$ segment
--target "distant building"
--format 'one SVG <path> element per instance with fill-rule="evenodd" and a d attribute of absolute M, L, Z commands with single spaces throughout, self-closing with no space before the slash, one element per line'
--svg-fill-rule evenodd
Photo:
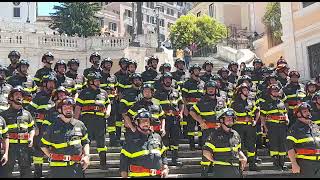
<path fill-rule="evenodd" d="M 36 21 L 37 11 L 37 2 L 0 2 L 0 20 L 2 21 L 6 21 L 22 23 L 27 23 L 25 22 L 33 23 Z"/>

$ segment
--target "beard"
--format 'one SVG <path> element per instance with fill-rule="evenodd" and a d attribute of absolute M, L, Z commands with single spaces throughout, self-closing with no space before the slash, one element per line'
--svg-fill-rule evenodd
<path fill-rule="evenodd" d="M 73 113 L 69 112 L 71 113 L 67 113 L 63 115 L 67 118 L 72 118 L 73 117 Z"/>

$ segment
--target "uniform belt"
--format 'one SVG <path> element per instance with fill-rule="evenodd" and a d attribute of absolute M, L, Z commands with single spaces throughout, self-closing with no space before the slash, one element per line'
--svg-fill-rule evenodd
<path fill-rule="evenodd" d="M 152 127 L 155 132 L 156 131 L 160 131 L 161 127 L 161 124 L 153 126 Z"/>
<path fill-rule="evenodd" d="M 72 155 L 56 154 L 50 154 L 50 159 L 56 161 L 74 161 L 78 162 L 82 160 L 80 159 L 83 158 L 79 155 Z"/>
<path fill-rule="evenodd" d="M 153 169 L 149 169 L 142 166 L 130 165 L 130 172 L 133 173 L 147 173 L 151 176 L 161 175 L 162 170 L 161 172 L 161 170 Z"/>
<path fill-rule="evenodd" d="M 201 99 L 199 98 L 186 98 L 186 101 L 189 102 L 197 102 Z"/>
<path fill-rule="evenodd" d="M 288 100 L 287 102 L 289 106 L 294 106 L 298 105 L 300 101 L 296 100 Z"/>
<path fill-rule="evenodd" d="M 9 135 L 9 139 L 12 139 L 19 140 L 17 139 L 22 140 L 28 140 L 30 136 L 29 133 L 8 133 Z"/>
<path fill-rule="evenodd" d="M 247 116 L 245 117 L 237 117 L 237 121 L 240 122 L 251 122 L 252 120 L 252 118 Z"/>
<path fill-rule="evenodd" d="M 104 112 L 105 110 L 105 108 L 100 106 L 85 106 L 80 109 L 83 111 L 90 111 L 94 110 L 95 111 Z"/>
<path fill-rule="evenodd" d="M 180 116 L 180 112 L 178 111 L 173 111 L 169 110 L 171 111 L 164 111 L 166 115 L 171 116 Z"/>
<path fill-rule="evenodd" d="M 296 153 L 302 155 L 319 155 L 320 153 L 320 149 L 306 149 L 302 148 L 300 149 L 296 149 Z"/>
<path fill-rule="evenodd" d="M 208 128 L 218 128 L 222 125 L 220 123 L 216 123 L 207 121 L 205 121 L 205 125 L 206 124 Z"/>
<path fill-rule="evenodd" d="M 267 119 L 273 120 L 277 120 L 281 121 L 282 120 L 286 120 L 287 119 L 286 116 L 280 115 L 279 116 L 273 115 L 269 115 L 268 114 Z"/>

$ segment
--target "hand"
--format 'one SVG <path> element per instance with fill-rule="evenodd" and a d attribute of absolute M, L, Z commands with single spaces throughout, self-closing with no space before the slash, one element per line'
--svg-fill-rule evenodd
<path fill-rule="evenodd" d="M 87 168 L 90 164 L 89 157 L 90 156 L 86 155 L 84 156 L 83 156 L 80 162 L 82 166 L 83 171 L 84 170 L 87 169 Z"/>
<path fill-rule="evenodd" d="M 161 133 L 161 137 L 164 137 L 166 133 L 165 129 L 161 129 L 160 131 Z"/>
<path fill-rule="evenodd" d="M 135 132 L 137 130 L 135 129 L 137 128 L 133 127 L 131 128 L 130 128 L 132 132 Z"/>
<path fill-rule="evenodd" d="M 6 154 L 8 153 L 4 154 L 0 161 L 2 166 L 3 166 L 7 163 L 8 159 L 8 154 Z"/>
<path fill-rule="evenodd" d="M 165 166 L 161 173 L 161 178 L 164 178 L 168 176 L 169 172 L 169 168 L 166 166 Z"/>
<path fill-rule="evenodd" d="M 200 124 L 201 129 L 208 129 L 208 127 L 205 122 L 204 122 Z"/>
<path fill-rule="evenodd" d="M 296 163 L 292 163 L 292 172 L 295 174 L 300 173 L 300 166 Z"/>
<path fill-rule="evenodd" d="M 239 160 L 241 164 L 241 169 L 243 172 L 245 168 L 247 163 L 247 159 L 245 158 L 241 159 L 239 159 Z"/>
<path fill-rule="evenodd" d="M 256 125 L 256 121 L 252 121 L 252 126 L 255 127 Z"/>
<path fill-rule="evenodd" d="M 29 142 L 28 147 L 32 147 L 33 145 L 33 138 L 29 138 L 28 140 Z"/>

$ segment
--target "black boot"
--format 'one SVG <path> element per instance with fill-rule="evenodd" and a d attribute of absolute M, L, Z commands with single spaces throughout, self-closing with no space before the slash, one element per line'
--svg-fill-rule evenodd
<path fill-rule="evenodd" d="M 201 172 L 201 177 L 208 177 L 209 169 L 209 167 L 208 166 L 204 166 L 200 169 L 202 169 Z"/>
<path fill-rule="evenodd" d="M 288 170 L 288 168 L 285 164 L 285 156 L 281 155 L 280 157 L 279 155 L 279 165 L 281 169 L 281 170 L 286 171 Z"/>
<path fill-rule="evenodd" d="M 103 170 L 107 170 L 108 168 L 106 162 L 106 152 L 104 151 L 100 152 L 99 151 L 100 165 L 100 169 Z"/>
<path fill-rule="evenodd" d="M 249 166 L 249 171 L 259 171 L 255 161 L 255 157 L 250 157 L 248 158 Z"/>
<path fill-rule="evenodd" d="M 190 137 L 189 138 L 190 150 L 193 151 L 195 151 L 195 141 L 193 136 L 192 136 Z"/>
<path fill-rule="evenodd" d="M 278 169 L 280 167 L 279 160 L 279 155 L 274 155 L 273 157 L 272 155 L 273 165 Z"/>
<path fill-rule="evenodd" d="M 111 133 L 113 134 L 109 134 L 110 140 L 110 146 L 113 147 L 119 147 L 120 145 L 120 141 L 118 141 L 115 133 Z"/>
<path fill-rule="evenodd" d="M 34 178 L 41 178 L 43 176 L 42 173 L 42 164 L 35 164 L 34 167 L 35 167 L 34 172 Z"/>
<path fill-rule="evenodd" d="M 178 161 L 178 150 L 172 150 L 172 165 L 182 167 L 180 166 L 184 166 L 183 165 L 181 161 Z"/>
<path fill-rule="evenodd" d="M 260 158 L 256 156 L 255 161 L 259 164 L 263 163 L 262 162 L 262 160 Z"/>

